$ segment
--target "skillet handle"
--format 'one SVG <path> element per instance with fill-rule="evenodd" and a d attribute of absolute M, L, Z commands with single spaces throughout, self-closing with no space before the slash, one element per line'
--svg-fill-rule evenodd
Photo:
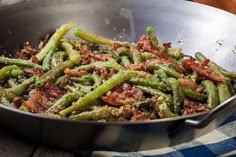
<path fill-rule="evenodd" d="M 196 120 L 188 119 L 185 120 L 184 123 L 185 126 L 189 126 L 195 128 L 202 128 L 206 127 L 209 123 L 217 117 L 220 116 L 224 115 L 225 119 L 229 117 L 230 115 L 236 111 L 236 95 L 235 95 L 219 105 L 215 108 L 212 110 L 207 114 L 200 120 Z"/>
<path fill-rule="evenodd" d="M 209 123 L 217 117 L 219 116 L 224 120 L 230 116 L 230 115 L 236 111 L 236 95 L 235 95 L 219 105 L 204 116 L 202 119 L 198 120 L 187 119 L 182 122 L 178 123 L 175 125 L 169 128 L 168 136 L 171 138 L 175 138 L 183 129 L 183 127 L 187 127 L 186 126 L 199 129 L 202 128 L 206 127 Z"/>

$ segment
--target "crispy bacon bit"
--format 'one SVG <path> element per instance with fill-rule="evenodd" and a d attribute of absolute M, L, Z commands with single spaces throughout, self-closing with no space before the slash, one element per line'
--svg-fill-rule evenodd
<path fill-rule="evenodd" d="M 143 92 L 140 90 L 126 83 L 125 83 L 121 85 L 108 92 L 107 92 L 106 96 L 104 96 L 102 97 L 103 101 L 104 101 L 112 105 L 117 106 L 123 105 L 132 104 L 138 101 L 142 100 L 143 96 Z"/>
<path fill-rule="evenodd" d="M 146 69 L 144 65 L 142 64 L 134 65 L 136 64 L 131 64 L 126 66 L 125 65 L 125 69 L 130 70 L 145 71 L 146 71 Z"/>
<path fill-rule="evenodd" d="M 88 74 L 88 72 L 82 70 L 80 71 L 72 70 L 68 68 L 67 67 L 64 71 L 64 72 L 67 76 L 74 77 L 81 77 Z"/>
<path fill-rule="evenodd" d="M 122 47 L 122 45 L 118 43 L 114 43 L 112 46 L 113 51 L 114 50 L 117 50 L 118 48 Z"/>
<path fill-rule="evenodd" d="M 43 74 L 43 70 L 40 68 L 24 68 L 23 71 L 25 76 L 27 77 L 31 77 L 35 75 L 40 76 Z"/>
<path fill-rule="evenodd" d="M 201 66 L 207 66 L 209 64 L 210 60 L 209 59 L 205 59 L 201 64 Z"/>
<path fill-rule="evenodd" d="M 23 104 L 24 100 L 22 98 L 18 97 L 14 98 L 15 99 L 11 102 L 16 106 L 14 107 L 18 108 Z"/>
<path fill-rule="evenodd" d="M 151 43 L 151 42 L 146 35 L 143 35 L 139 37 L 139 41 L 136 48 L 140 51 L 148 51 L 156 55 L 160 54 L 161 53 L 157 50 L 158 49 L 154 47 Z"/>
<path fill-rule="evenodd" d="M 189 88 L 195 91 L 196 90 L 198 86 L 196 82 L 190 79 L 184 78 L 179 78 L 181 88 L 182 87 L 184 87 Z"/>
<path fill-rule="evenodd" d="M 46 84 L 40 91 L 35 91 L 29 100 L 23 102 L 23 106 L 24 105 L 28 107 L 30 112 L 36 113 L 44 111 L 49 107 L 54 104 L 54 102 L 64 95 L 64 92 L 62 91 L 57 87 L 50 84 Z"/>
<path fill-rule="evenodd" d="M 29 100 L 25 101 L 24 102 L 23 104 L 28 107 L 29 111 L 35 113 L 46 110 L 47 107 L 43 105 L 47 104 L 46 102 L 45 104 L 45 99 L 40 91 L 35 91 L 37 92 L 34 92 L 32 96 Z"/>
<path fill-rule="evenodd" d="M 193 114 L 196 113 L 206 111 L 210 109 L 210 108 L 204 105 L 201 105 L 197 102 L 191 101 L 191 100 L 186 98 L 184 101 L 184 106 L 186 107 L 183 111 L 182 109 L 182 114 L 185 115 Z"/>
<path fill-rule="evenodd" d="M 46 35 L 43 41 L 42 40 L 38 46 L 38 49 L 41 50 L 48 42 L 50 38 L 51 37 L 49 33 L 47 34 Z"/>
<path fill-rule="evenodd" d="M 149 117 L 140 111 L 136 110 L 133 112 L 133 116 L 131 117 L 131 121 L 141 121 L 150 120 L 150 117 Z"/>
<path fill-rule="evenodd" d="M 40 64 L 40 63 L 36 56 L 34 55 L 32 55 L 31 58 L 31 60 L 33 63 Z"/>
<path fill-rule="evenodd" d="M 113 56 L 110 54 L 96 54 L 86 49 L 83 50 L 80 51 L 80 52 L 82 64 L 87 64 L 98 61 L 106 61 Z"/>
<path fill-rule="evenodd" d="M 29 45 L 29 42 L 25 42 L 23 46 L 23 50 L 22 48 L 21 51 L 16 54 L 16 58 L 22 59 L 25 60 L 29 60 L 32 56 L 33 55 L 34 55 L 39 51 L 33 48 Z"/>
<path fill-rule="evenodd" d="M 150 58 L 146 60 L 145 64 L 146 66 L 150 64 L 159 64 L 166 63 L 174 66 L 177 71 L 182 74 L 184 72 L 182 68 L 176 63 L 175 62 L 169 55 L 163 54 L 158 54 L 156 57 Z"/>
<path fill-rule="evenodd" d="M 73 84 L 72 83 L 72 82 L 69 77 L 66 77 L 60 82 L 59 87 L 61 89 L 62 89 L 67 85 Z"/>
<path fill-rule="evenodd" d="M 171 48 L 171 42 L 167 42 L 169 43 L 163 43 L 163 45 L 165 48 L 166 49 Z"/>
<path fill-rule="evenodd" d="M 194 60 L 190 59 L 187 59 L 182 62 L 182 65 L 185 69 L 194 71 L 200 75 L 201 75 L 211 80 L 220 82 L 225 80 L 224 76 L 218 73 L 213 69 L 208 66 L 204 66 L 198 63 Z"/>
<path fill-rule="evenodd" d="M 58 88 L 58 87 L 48 83 L 48 84 L 45 85 L 41 90 L 47 98 L 48 100 L 53 102 L 54 101 L 58 99 L 66 93 Z"/>
<path fill-rule="evenodd" d="M 96 74 L 98 74 L 102 79 L 106 79 L 110 77 L 116 73 L 117 72 L 116 69 L 112 68 L 108 69 L 109 68 L 95 68 L 95 70 L 94 70 Z"/>

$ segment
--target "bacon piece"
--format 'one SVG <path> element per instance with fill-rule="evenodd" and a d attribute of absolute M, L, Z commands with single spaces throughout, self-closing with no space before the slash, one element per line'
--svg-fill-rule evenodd
<path fill-rule="evenodd" d="M 133 112 L 133 116 L 131 117 L 131 121 L 143 121 L 150 120 L 150 117 L 149 117 L 140 111 L 136 110 Z"/>
<path fill-rule="evenodd" d="M 184 100 L 184 104 L 185 108 L 186 109 L 182 110 L 182 114 L 185 115 L 193 114 L 196 113 L 210 110 L 210 108 L 204 105 L 201 105 L 197 102 L 191 101 L 191 100 L 187 98 Z"/>
<path fill-rule="evenodd" d="M 150 64 L 159 64 L 166 63 L 174 66 L 177 71 L 182 74 L 184 72 L 182 68 L 176 63 L 174 61 L 169 55 L 163 54 L 158 54 L 156 57 L 150 58 L 146 60 L 145 64 L 146 66 Z"/>
<path fill-rule="evenodd" d="M 141 100 L 142 100 L 143 96 L 143 92 L 140 90 L 126 83 L 125 83 L 121 85 L 108 92 L 107 92 L 106 96 L 104 96 L 102 97 L 103 101 L 104 101 L 112 105 L 117 106 L 123 105 L 132 104 Z"/>
<path fill-rule="evenodd" d="M 36 91 L 29 100 L 25 101 L 24 102 L 23 104 L 28 107 L 29 111 L 35 113 L 42 112 L 40 111 L 44 111 L 48 108 L 45 106 L 44 105 L 48 103 L 45 103 L 45 99 L 43 95 L 40 91 Z"/>
<path fill-rule="evenodd" d="M 124 69 L 129 70 L 133 70 L 142 71 L 146 71 L 146 69 L 144 65 L 143 64 L 139 64 L 135 65 L 136 64 L 131 64 L 124 67 L 126 68 Z"/>
<path fill-rule="evenodd" d="M 112 46 L 113 51 L 114 50 L 117 50 L 118 48 L 122 47 L 122 45 L 118 43 L 114 43 Z"/>
<path fill-rule="evenodd" d="M 35 75 L 40 76 L 43 74 L 43 70 L 40 68 L 24 68 L 23 71 L 25 76 L 27 77 L 31 77 Z"/>
<path fill-rule="evenodd" d="M 225 80 L 224 76 L 216 72 L 215 70 L 208 66 L 204 66 L 198 63 L 194 60 L 192 59 L 187 59 L 182 62 L 182 66 L 187 70 L 191 70 L 194 71 L 200 75 L 201 75 L 211 80 L 215 81 L 220 82 Z"/>
<path fill-rule="evenodd" d="M 57 100 L 65 94 L 64 92 L 57 87 L 51 84 L 47 84 L 39 91 L 35 91 L 32 96 L 31 96 L 29 100 L 23 102 L 23 106 L 24 105 L 28 107 L 30 112 L 36 113 L 46 111 L 48 108 L 49 107 L 54 104 L 56 100 Z"/>
<path fill-rule="evenodd" d="M 72 70 L 68 68 L 67 67 L 64 71 L 64 72 L 67 76 L 74 77 L 81 77 L 88 74 L 88 72 L 82 70 L 80 71 Z"/>
<path fill-rule="evenodd" d="M 116 69 L 112 68 L 108 69 L 109 68 L 95 68 L 95 70 L 94 70 L 96 74 L 98 74 L 102 79 L 106 79 L 110 77 L 116 73 L 117 72 Z"/>
<path fill-rule="evenodd" d="M 181 88 L 182 87 L 184 87 L 189 88 L 195 91 L 196 90 L 198 86 L 196 82 L 190 79 L 184 78 L 179 78 Z"/>
<path fill-rule="evenodd" d="M 23 46 L 23 50 L 22 48 L 21 51 L 16 54 L 16 58 L 22 59 L 25 60 L 29 60 L 32 56 L 33 55 L 34 55 L 39 51 L 33 48 L 29 45 L 29 42 L 25 42 Z"/>
<path fill-rule="evenodd" d="M 45 39 L 44 37 L 43 42 L 42 40 L 38 46 L 39 51 L 40 50 L 45 47 L 45 46 L 48 42 L 50 38 L 51 37 L 49 33 L 47 35 L 46 33 Z"/>
<path fill-rule="evenodd" d="M 61 81 L 59 85 L 58 85 L 60 89 L 62 89 L 67 85 L 71 85 L 72 83 L 72 82 L 68 76 L 66 77 Z"/>
<path fill-rule="evenodd" d="M 52 102 L 53 102 L 61 97 L 66 93 L 58 88 L 58 87 L 51 84 L 47 83 L 41 90 L 44 94 L 47 99 Z"/>
<path fill-rule="evenodd" d="M 96 54 L 86 49 L 84 49 L 80 51 L 81 58 L 82 64 L 87 64 L 98 61 L 106 61 L 113 56 L 110 54 Z"/>
<path fill-rule="evenodd" d="M 35 55 L 32 55 L 31 58 L 31 60 L 33 63 L 40 64 L 40 62 Z"/>
<path fill-rule="evenodd" d="M 158 49 L 154 47 L 151 42 L 146 35 L 143 35 L 139 37 L 139 41 L 136 48 L 140 51 L 147 51 L 152 53 L 156 55 L 160 54 L 161 53 L 157 50 Z"/>

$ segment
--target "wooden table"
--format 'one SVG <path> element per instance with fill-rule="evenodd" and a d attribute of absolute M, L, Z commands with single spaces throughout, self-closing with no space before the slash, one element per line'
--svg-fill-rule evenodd
<path fill-rule="evenodd" d="M 32 143 L 29 142 L 25 140 L 15 136 L 11 134 L 6 130 L 0 128 L 0 157 L 55 157 L 53 156 L 60 157 L 66 157 L 85 156 L 89 156 L 90 152 L 72 152 L 65 150 L 39 145 Z M 194 0 L 194 1 L 206 4 L 220 8 L 231 12 L 236 14 L 236 0 Z M 24 0 L 0 0 L 0 1 L 3 5 L 13 4 L 12 3 L 23 1 Z"/>

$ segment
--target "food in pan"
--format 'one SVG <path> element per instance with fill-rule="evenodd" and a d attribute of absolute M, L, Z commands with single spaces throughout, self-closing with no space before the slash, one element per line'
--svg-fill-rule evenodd
<path fill-rule="evenodd" d="M 0 62 L 1 66 L 0 73 L 0 90 L 1 104 L 28 112 L 54 117 L 78 120 L 113 121 L 139 121 L 159 119 L 187 115 L 207 111 L 215 107 L 230 97 L 235 94 L 232 82 L 236 77 L 236 73 L 230 72 L 211 61 L 198 51 L 194 58 L 183 53 L 181 48 L 172 48 L 170 43 L 161 44 L 158 39 L 152 26 L 147 27 L 146 35 L 142 35 L 137 43 L 115 41 L 86 32 L 76 28 L 75 24 L 63 24 L 51 37 L 48 34 L 43 41 L 41 41 L 37 48 L 32 48 L 28 42 L 24 43 L 23 48 L 16 54 L 15 58 L 0 57 Z M 78 39 L 72 39 L 63 37 L 72 29 L 75 29 L 74 34 Z"/>

